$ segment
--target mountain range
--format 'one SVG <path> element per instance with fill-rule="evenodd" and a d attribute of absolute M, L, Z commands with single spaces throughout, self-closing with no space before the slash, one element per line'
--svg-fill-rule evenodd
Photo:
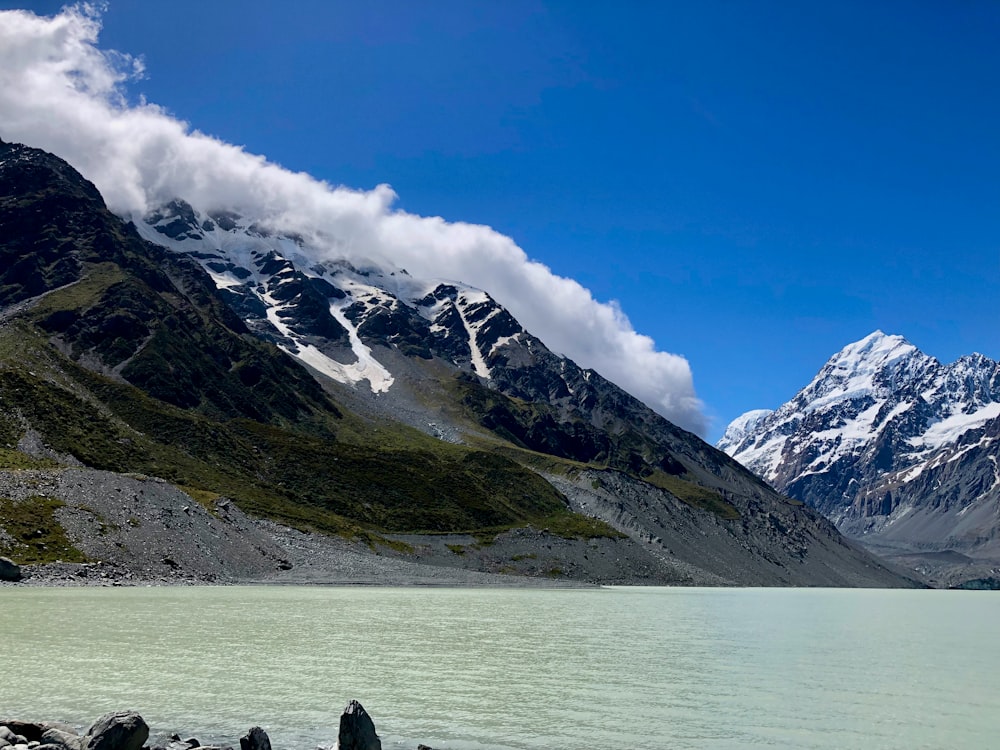
<path fill-rule="evenodd" d="M 822 511 L 845 533 L 877 551 L 951 584 L 975 576 L 995 577 L 1000 569 L 1000 471 L 997 464 L 1000 430 L 1000 363 L 976 353 L 946 365 L 920 351 L 903 337 L 876 332 L 836 353 L 794 398 L 776 410 L 751 411 L 730 423 L 718 446 L 781 491 Z"/>
<path fill-rule="evenodd" d="M 413 278 L 402 268 L 345 257 L 321 257 L 302 236 L 279 232 L 229 206 L 192 206 L 179 197 L 141 216 L 118 217 L 108 210 L 96 188 L 58 157 L 26 146 L 2 142 L 0 149 L 0 500 L 0 553 L 37 563 L 114 556 L 125 567 L 135 560 L 140 526 L 144 546 L 177 532 L 176 513 L 210 526 L 198 540 L 212 537 L 238 510 L 264 523 L 348 540 L 378 555 L 477 570 L 593 581 L 777 585 L 914 585 L 844 539 L 820 513 L 779 494 L 735 461 L 662 417 L 605 378 L 551 351 L 486 292 L 454 280 Z M 143 557 L 146 572 L 185 568 L 184 554 Z M 93 498 L 71 490 L 67 472 L 88 472 Z M 125 491 L 136 510 L 128 517 L 106 494 Z M 293 565 L 278 551 L 260 553 L 281 572 Z M 205 542 L 181 543 L 175 545 L 210 558 Z M 156 490 L 149 477 L 168 483 L 170 492 Z M 49 487 L 33 496 L 26 487 Z"/>

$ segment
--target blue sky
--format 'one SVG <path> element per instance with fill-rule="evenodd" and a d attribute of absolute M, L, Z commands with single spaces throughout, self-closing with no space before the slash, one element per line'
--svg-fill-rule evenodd
<path fill-rule="evenodd" d="M 147 76 L 128 87 L 200 130 L 330 182 L 364 189 L 389 182 L 405 211 L 489 225 L 513 238 L 532 257 L 589 288 L 599 300 L 617 300 L 638 331 L 653 337 L 661 349 L 687 356 L 716 439 L 730 419 L 751 408 L 776 407 L 803 386 L 833 352 L 877 328 L 904 335 L 924 351 L 947 362 L 972 351 L 1000 357 L 995 300 L 1000 274 L 1000 2 L 898 2 L 632 2 L 213 2 L 112 0 L 104 15 L 100 46 L 144 57 Z M 0 8 L 25 7 L 39 13 L 56 13 L 62 3 L 0 3 Z"/>

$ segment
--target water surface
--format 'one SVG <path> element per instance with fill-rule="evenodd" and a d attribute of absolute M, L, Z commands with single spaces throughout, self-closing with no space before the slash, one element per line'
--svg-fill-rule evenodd
<path fill-rule="evenodd" d="M 361 701 L 374 718 L 385 748 L 415 748 L 418 742 L 450 750 L 519 750 L 617 747 L 644 750 L 738 748 L 987 748 L 1000 743 L 1000 597 L 990 592 L 749 589 L 621 588 L 568 590 L 269 587 L 62 589 L 0 588 L 0 715 L 86 724 L 102 712 L 135 707 L 155 729 L 232 743 L 254 723 L 266 727 L 276 749 L 307 750 L 334 742 L 340 712 L 351 697 Z"/>

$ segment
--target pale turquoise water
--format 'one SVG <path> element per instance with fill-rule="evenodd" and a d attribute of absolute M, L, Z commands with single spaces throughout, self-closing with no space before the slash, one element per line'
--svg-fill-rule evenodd
<path fill-rule="evenodd" d="M 64 589 L 0 588 L 0 715 L 86 723 L 105 711 L 134 707 L 157 729 L 233 741 L 253 723 L 263 724 L 277 749 L 307 750 L 334 742 L 339 712 L 351 697 L 359 699 L 373 716 L 387 749 L 425 744 L 453 750 L 745 748 L 1000 748 L 1000 596 L 989 592 L 631 588 L 552 590 L 232 587 L 228 588 Z"/>

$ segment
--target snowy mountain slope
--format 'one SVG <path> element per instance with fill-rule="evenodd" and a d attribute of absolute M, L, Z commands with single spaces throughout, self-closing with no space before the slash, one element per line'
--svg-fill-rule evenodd
<path fill-rule="evenodd" d="M 773 412 L 752 412 L 733 421 L 717 445 L 778 489 L 821 510 L 846 532 L 872 543 L 891 542 L 895 549 L 934 550 L 954 549 L 969 553 L 1000 557 L 1000 471 L 996 468 L 1000 447 L 1000 364 L 979 354 L 968 355 L 947 366 L 922 353 L 902 337 L 876 332 L 836 353 L 794 398 Z"/>
<path fill-rule="evenodd" d="M 641 473 L 664 468 L 675 474 L 691 471 L 709 478 L 732 471 L 710 453 L 702 441 L 667 421 L 598 374 L 548 350 L 486 292 L 455 281 L 415 279 L 404 270 L 368 262 L 363 267 L 339 258 L 316 262 L 317 253 L 300 237 L 276 236 L 256 224 L 231 213 L 204 214 L 177 200 L 134 222 L 144 238 L 199 261 L 252 332 L 282 348 L 317 373 L 348 387 L 355 402 L 430 432 L 455 436 L 457 428 L 439 408 L 424 409 L 420 402 L 455 398 L 444 392 L 457 375 L 463 407 L 479 425 L 523 447 L 588 462 L 595 461 Z M 498 402 L 479 391 L 484 388 L 509 398 Z M 524 410 L 524 403 L 545 404 Z"/>
<path fill-rule="evenodd" d="M 232 213 L 202 215 L 184 202 L 175 201 L 134 224 L 146 239 L 197 259 L 254 332 L 272 342 L 313 369 L 345 385 L 365 384 L 374 393 L 387 392 L 395 379 L 371 347 L 394 349 L 407 356 L 429 359 L 436 356 L 487 381 L 491 376 L 490 360 L 504 347 L 516 344 L 526 335 L 520 325 L 485 292 L 456 282 L 414 279 L 404 270 L 371 264 L 361 267 L 342 259 L 315 263 L 316 251 L 307 251 L 300 237 L 276 236 Z"/>

